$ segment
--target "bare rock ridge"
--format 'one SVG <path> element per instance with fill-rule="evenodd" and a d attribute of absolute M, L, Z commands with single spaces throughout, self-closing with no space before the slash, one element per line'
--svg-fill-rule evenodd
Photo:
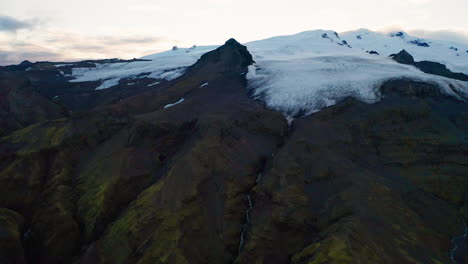
<path fill-rule="evenodd" d="M 2 95 L 15 88 L 6 76 L 16 75 L 41 98 L 34 115 L 45 109 L 61 109 L 9 128 L 0 139 L 0 263 L 59 263 L 94 264 L 166 263 L 193 264 L 212 263 L 319 264 L 358 263 L 363 264 L 468 263 L 464 220 L 468 219 L 468 104 L 444 95 L 436 85 L 409 80 L 390 80 L 381 86 L 382 100 L 371 105 L 349 97 L 319 112 L 295 119 L 290 127 L 283 115 L 252 99 L 247 88 L 246 72 L 254 60 L 246 47 L 231 38 L 222 46 L 205 54 L 181 76 L 150 89 L 145 87 L 155 80 L 145 79 L 130 92 L 119 86 L 101 91 L 94 91 L 84 84 L 69 90 L 61 104 L 47 96 L 48 87 L 46 83 L 53 69 L 43 70 L 48 77 L 37 85 L 29 85 L 33 74 L 41 79 L 40 71 L 0 70 L 0 89 Z M 416 65 L 411 55 L 401 52 L 394 57 L 402 63 Z M 94 101 L 94 97 L 105 98 L 103 102 Z M 20 106 L 17 112 L 26 113 Z"/>
<path fill-rule="evenodd" d="M 252 55 L 248 52 L 247 48 L 239 43 L 234 39 L 232 38 L 226 41 L 224 45 L 217 49 L 211 52 L 209 52 L 201 56 L 200 60 L 192 67 L 200 67 L 199 64 L 210 63 L 220 63 L 224 66 L 223 70 L 228 71 L 234 71 L 236 72 L 244 70 L 253 63 Z"/>
<path fill-rule="evenodd" d="M 426 73 L 437 75 L 445 77 L 464 81 L 468 81 L 468 75 L 461 73 L 455 73 L 451 71 L 444 65 L 438 62 L 426 61 L 415 62 L 413 57 L 407 51 L 403 50 L 396 54 L 392 54 L 391 57 L 396 61 L 403 64 L 413 65 L 422 71 Z"/>

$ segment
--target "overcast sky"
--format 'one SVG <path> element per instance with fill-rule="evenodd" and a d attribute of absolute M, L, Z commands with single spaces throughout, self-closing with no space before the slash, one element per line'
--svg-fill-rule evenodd
<path fill-rule="evenodd" d="M 210 44 L 221 44 L 232 36 L 242 43 L 277 35 L 293 34 L 301 31 L 317 29 L 328 29 L 340 32 L 361 28 L 384 31 L 400 29 L 421 37 L 438 38 L 449 38 L 453 41 L 468 43 L 468 0 L 353 0 L 349 1 L 326 0 L 200 0 L 62 0 L 0 0 L 0 65 L 20 62 L 25 59 L 33 61 L 40 60 L 66 60 L 96 58 L 132 58 L 169 49 L 175 45 L 184 46 Z"/>

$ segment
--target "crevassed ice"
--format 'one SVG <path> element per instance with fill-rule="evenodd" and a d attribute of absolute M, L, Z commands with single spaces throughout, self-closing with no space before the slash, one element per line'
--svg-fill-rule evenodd
<path fill-rule="evenodd" d="M 386 56 L 381 56 L 369 54 L 360 49 L 354 49 L 351 42 L 346 41 L 347 45 L 343 44 L 343 39 L 335 35 L 333 31 L 312 31 L 290 36 L 276 37 L 246 44 L 257 63 L 249 67 L 247 79 L 255 97 L 265 102 L 268 107 L 281 111 L 288 117 L 310 114 L 331 105 L 348 96 L 352 96 L 365 102 L 372 103 L 380 99 L 379 88 L 386 80 L 401 78 L 408 78 L 436 84 L 447 94 L 455 97 L 459 97 L 451 88 L 462 94 L 467 94 L 468 82 L 464 82 L 424 73 L 412 66 L 397 63 Z M 398 45 L 394 53 L 399 52 L 402 48 Z M 421 49 L 427 48 L 417 47 Z"/>
<path fill-rule="evenodd" d="M 402 32 L 397 36 L 393 33 L 386 34 L 372 31 L 365 29 L 361 29 L 353 31 L 345 32 L 340 34 L 341 38 L 345 39 L 354 49 L 369 51 L 373 50 L 378 52 L 383 56 L 388 56 L 404 49 L 412 55 L 416 61 L 420 61 L 425 60 L 434 61 L 445 64 L 448 68 L 454 72 L 463 72 L 468 75 L 468 43 L 458 43 L 447 40 L 436 40 L 422 39 L 414 37 Z M 418 41 L 427 43 L 430 47 L 421 47 L 411 43 L 411 41 Z"/>

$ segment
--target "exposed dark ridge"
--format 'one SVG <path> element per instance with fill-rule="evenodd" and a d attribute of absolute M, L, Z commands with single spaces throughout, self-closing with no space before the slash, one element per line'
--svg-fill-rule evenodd
<path fill-rule="evenodd" d="M 421 61 L 419 62 L 415 62 L 414 65 L 422 71 L 426 73 L 437 75 L 450 78 L 464 81 L 468 81 L 468 75 L 467 75 L 463 73 L 455 73 L 447 69 L 445 65 L 440 63 L 429 61 Z"/>
<path fill-rule="evenodd" d="M 389 56 L 393 58 L 393 59 L 399 63 L 404 64 L 408 64 L 412 65 L 415 62 L 413 56 L 409 54 L 406 50 L 403 49 L 403 50 L 398 53 L 399 54 L 393 54 Z"/>
<path fill-rule="evenodd" d="M 418 39 L 410 41 L 408 43 L 421 47 L 430 47 L 430 45 L 426 42 L 422 40 Z"/>
<path fill-rule="evenodd" d="M 212 63 L 216 64 L 216 71 L 221 72 L 231 71 L 234 72 L 245 72 L 246 67 L 254 63 L 252 56 L 249 52 L 246 47 L 242 45 L 234 39 L 232 38 L 225 42 L 225 44 L 210 52 L 203 54 L 199 60 L 195 64 L 191 66 L 189 70 L 194 70 L 199 69 L 207 64 Z"/>
<path fill-rule="evenodd" d="M 404 49 L 397 54 L 393 54 L 389 56 L 399 63 L 403 64 L 412 65 L 419 69 L 425 73 L 436 75 L 449 78 L 465 81 L 468 81 L 468 75 L 461 73 L 455 73 L 451 71 L 443 64 L 437 62 L 427 61 L 422 61 L 418 62 L 414 61 L 414 57 Z"/>

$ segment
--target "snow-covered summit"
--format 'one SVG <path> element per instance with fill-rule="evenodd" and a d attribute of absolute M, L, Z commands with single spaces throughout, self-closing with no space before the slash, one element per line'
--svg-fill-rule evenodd
<path fill-rule="evenodd" d="M 418 61 L 426 60 L 438 62 L 446 65 L 451 70 L 455 72 L 462 72 L 468 75 L 468 44 L 456 43 L 449 40 L 442 41 L 440 40 L 433 40 L 418 38 L 401 31 L 386 33 L 375 32 L 365 29 L 346 32 L 339 34 L 345 40 L 355 49 L 368 50 L 376 50 L 380 55 L 387 56 L 396 53 L 404 49 L 410 53 Z"/>

